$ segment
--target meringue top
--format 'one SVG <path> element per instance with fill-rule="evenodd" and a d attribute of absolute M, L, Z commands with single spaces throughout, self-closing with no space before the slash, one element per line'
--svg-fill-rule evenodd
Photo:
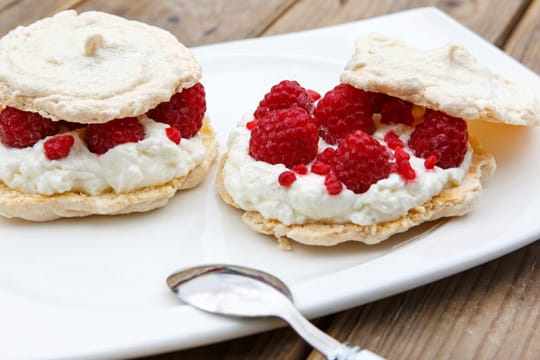
<path fill-rule="evenodd" d="M 78 14 L 72 10 L 61 12 L 52 17 L 43 19 L 25 27 L 19 26 L 0 39 L 0 106 L 10 106 L 22 110 L 36 112 L 47 118 L 82 123 L 103 123 L 113 119 L 139 116 L 163 102 L 167 101 L 176 93 L 195 84 L 201 78 L 201 69 L 189 50 L 178 41 L 171 33 L 159 28 L 113 15 L 95 11 Z"/>
<path fill-rule="evenodd" d="M 540 100 L 533 91 L 503 78 L 480 64 L 461 45 L 453 44 L 430 50 L 422 50 L 411 47 L 401 41 L 378 34 L 369 34 L 358 38 L 356 42 L 356 51 L 341 76 L 341 81 L 361 89 L 388 94 L 421 106 L 441 111 L 452 116 L 469 120 L 483 120 L 518 125 L 540 125 Z"/>

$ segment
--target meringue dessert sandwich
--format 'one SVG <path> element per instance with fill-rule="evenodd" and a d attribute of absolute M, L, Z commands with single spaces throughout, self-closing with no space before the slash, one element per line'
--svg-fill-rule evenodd
<path fill-rule="evenodd" d="M 257 232 L 275 236 L 286 249 L 290 240 L 309 245 L 332 246 L 349 240 L 375 244 L 419 224 L 444 217 L 461 216 L 471 211 L 482 190 L 482 183 L 495 171 L 495 159 L 468 132 L 467 121 L 489 121 L 520 125 L 539 125 L 539 102 L 530 92 L 502 78 L 478 64 L 460 45 L 451 44 L 434 50 L 417 50 L 400 41 L 375 34 L 359 37 L 356 44 L 356 52 L 341 75 L 341 83 L 321 97 L 316 91 L 304 89 L 297 81 L 285 80 L 274 86 L 263 98 L 254 112 L 247 114 L 229 136 L 227 150 L 220 163 L 217 179 L 219 193 L 225 202 L 244 211 L 243 221 Z"/>
<path fill-rule="evenodd" d="M 0 39 L 0 215 L 36 221 L 45 221 L 63 217 L 77 217 L 95 214 L 121 214 L 146 211 L 164 206 L 177 191 L 194 187 L 202 181 L 218 151 L 214 133 L 205 115 L 206 105 L 204 86 L 200 83 L 201 68 L 188 49 L 167 31 L 139 22 L 100 12 L 85 12 L 65 11 L 23 27 L 18 27 Z"/>

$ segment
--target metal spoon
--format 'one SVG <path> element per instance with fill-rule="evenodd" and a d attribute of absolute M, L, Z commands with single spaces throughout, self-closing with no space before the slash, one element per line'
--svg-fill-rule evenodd
<path fill-rule="evenodd" d="M 264 317 L 273 316 L 281 318 L 289 323 L 293 329 L 311 345 L 330 360 L 379 360 L 384 359 L 369 351 L 340 343 L 311 324 L 293 305 L 291 292 L 281 280 L 270 274 L 257 270 L 239 266 L 215 264 L 190 268 L 176 272 L 167 278 L 167 283 L 170 288 L 184 302 L 204 311 L 225 315 L 249 317 Z"/>

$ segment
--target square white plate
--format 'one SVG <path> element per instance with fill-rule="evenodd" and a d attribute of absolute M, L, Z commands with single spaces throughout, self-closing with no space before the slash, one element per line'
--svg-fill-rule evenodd
<path fill-rule="evenodd" d="M 217 196 L 213 180 L 215 169 L 201 187 L 177 195 L 165 208 L 145 214 L 113 217 L 95 217 L 40 223 L 0 220 L 0 358 L 104 358 L 142 355 L 195 346 L 249 334 L 280 325 L 278 321 L 240 321 L 204 314 L 179 303 L 165 285 L 166 276 L 180 267 L 218 262 L 256 267 L 281 277 L 291 287 L 299 310 L 311 317 L 340 311 L 433 281 L 505 254 L 540 238 L 538 174 L 533 164 L 540 164 L 540 129 L 487 124 L 472 124 L 471 129 L 496 156 L 499 165 L 475 210 L 468 216 L 422 226 L 376 246 L 346 244 L 332 248 L 313 248 L 297 245 L 292 252 L 281 252 L 272 238 L 255 234 L 242 223 L 241 213 L 225 205 Z M 323 93 L 338 83 L 339 74 L 351 55 L 355 36 L 367 32 L 379 32 L 399 37 L 418 47 L 432 48 L 453 40 L 462 44 L 483 63 L 505 76 L 524 83 L 540 94 L 539 77 L 438 10 L 425 8 L 368 20 L 299 33 L 212 45 L 193 49 L 203 68 L 209 106 L 208 111 L 223 147 L 228 133 L 246 111 L 254 108 L 270 86 L 283 79 L 296 79 L 305 86 Z"/>

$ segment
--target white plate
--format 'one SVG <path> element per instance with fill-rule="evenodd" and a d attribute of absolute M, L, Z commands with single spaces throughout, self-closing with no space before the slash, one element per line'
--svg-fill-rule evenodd
<path fill-rule="evenodd" d="M 223 204 L 216 194 L 212 175 L 197 189 L 180 194 L 165 208 L 145 214 L 114 217 L 94 217 L 37 224 L 0 219 L 0 358 L 104 358 L 142 355 L 195 346 L 249 334 L 279 325 L 277 321 L 239 321 L 208 315 L 179 304 L 165 285 L 165 277 L 178 268 L 190 265 L 221 262 L 252 266 L 274 273 L 288 283 L 302 312 L 312 317 L 339 311 L 439 279 L 502 255 L 540 238 L 540 193 L 534 191 L 538 186 L 535 164 L 540 163 L 540 129 L 477 123 L 471 130 L 480 134 L 485 145 L 497 156 L 498 168 L 474 212 L 467 216 L 421 227 L 376 246 L 348 244 L 327 249 L 298 246 L 291 252 L 281 252 L 272 238 L 255 234 L 242 223 L 239 212 Z M 324 92 L 336 84 L 341 70 L 351 55 L 355 35 L 375 31 L 401 37 L 414 45 L 426 48 L 442 45 L 450 40 L 460 42 L 485 64 L 506 76 L 522 81 L 538 92 L 540 81 L 536 75 L 437 10 L 428 8 L 307 32 L 214 45 L 193 49 L 204 70 L 204 82 L 208 93 L 209 113 L 222 144 L 243 113 L 254 106 L 271 85 L 283 79 L 296 79 L 306 86 Z"/>

